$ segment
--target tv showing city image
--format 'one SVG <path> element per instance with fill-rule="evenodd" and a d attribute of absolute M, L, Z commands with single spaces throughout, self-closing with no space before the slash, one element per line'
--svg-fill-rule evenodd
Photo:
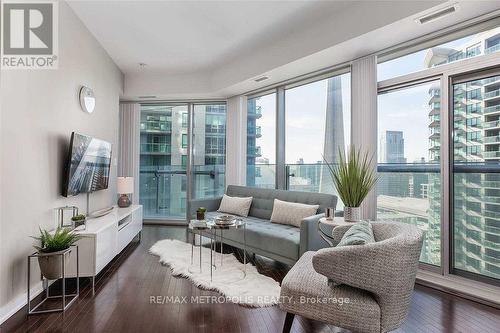
<path fill-rule="evenodd" d="M 66 197 L 76 195 L 80 193 L 88 193 L 108 188 L 110 169 L 112 144 L 108 142 L 77 133 L 73 132 L 71 136 L 70 145 L 70 149 L 67 161 L 62 195 Z"/>

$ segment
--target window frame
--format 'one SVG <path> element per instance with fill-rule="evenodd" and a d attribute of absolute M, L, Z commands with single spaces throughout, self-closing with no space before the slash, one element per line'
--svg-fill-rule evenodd
<path fill-rule="evenodd" d="M 275 189 L 281 189 L 285 190 L 287 186 L 287 178 L 285 154 L 286 135 L 285 133 L 286 127 L 285 94 L 286 90 L 290 89 L 349 73 L 351 72 L 351 67 L 349 62 L 323 70 L 299 77 L 295 79 L 285 81 L 265 88 L 260 90 L 250 92 L 244 96 L 248 99 L 260 97 L 275 93 L 276 103 L 276 132 L 275 151 L 276 155 L 275 172 Z M 352 142 L 352 130 L 350 136 L 349 141 Z"/>
<path fill-rule="evenodd" d="M 434 272 L 444 276 L 461 276 L 452 269 L 453 259 L 453 248 L 452 239 L 453 235 L 452 216 L 453 184 L 452 177 L 453 173 L 452 156 L 453 139 L 452 135 L 453 113 L 449 108 L 453 106 L 451 81 L 470 76 L 470 73 L 484 72 L 494 67 L 500 66 L 500 58 L 497 54 L 493 53 L 479 56 L 426 69 L 377 82 L 378 94 L 436 80 L 440 80 L 441 94 L 441 117 L 440 130 L 442 134 L 440 151 L 441 161 L 440 165 L 442 190 L 441 205 L 441 266 L 438 267 L 424 263 L 419 263 L 419 268 L 428 271 Z M 480 277 L 473 277 L 469 273 L 462 276 L 473 280 L 487 282 Z"/>

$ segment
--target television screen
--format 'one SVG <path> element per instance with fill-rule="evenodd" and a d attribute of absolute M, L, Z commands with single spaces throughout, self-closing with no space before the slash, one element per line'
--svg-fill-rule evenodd
<path fill-rule="evenodd" d="M 111 143 L 87 136 L 73 132 L 71 136 L 70 149 L 67 166 L 65 182 L 63 190 L 63 195 L 67 197 L 76 195 L 80 193 L 87 193 L 108 188 L 111 158 Z"/>

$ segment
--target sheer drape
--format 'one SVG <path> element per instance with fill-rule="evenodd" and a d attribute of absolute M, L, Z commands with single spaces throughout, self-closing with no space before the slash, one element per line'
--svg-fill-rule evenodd
<path fill-rule="evenodd" d="M 132 196 L 132 200 L 133 204 L 139 204 L 139 181 L 140 135 L 140 105 L 137 103 L 120 103 L 119 117 L 120 121 L 119 133 L 118 166 L 118 176 L 134 177 L 134 192 Z"/>

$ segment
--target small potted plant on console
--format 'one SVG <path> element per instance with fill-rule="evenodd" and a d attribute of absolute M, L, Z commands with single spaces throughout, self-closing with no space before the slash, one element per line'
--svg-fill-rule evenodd
<path fill-rule="evenodd" d="M 199 207 L 196 212 L 197 220 L 205 220 L 205 218 L 206 208 L 202 207 Z"/>
<path fill-rule="evenodd" d="M 41 272 L 44 277 L 50 280 L 54 280 L 60 278 L 62 275 L 62 263 L 59 254 L 67 249 L 81 238 L 81 236 L 69 230 L 71 229 L 58 227 L 54 232 L 49 232 L 40 228 L 40 236 L 36 237 L 31 237 L 41 242 L 39 246 L 33 246 L 39 253 L 38 260 Z M 64 259 L 69 261 L 69 255 Z"/>
<path fill-rule="evenodd" d="M 73 216 L 71 219 L 73 223 L 73 229 L 76 229 L 80 227 L 81 226 L 83 226 L 83 228 L 79 228 L 85 230 L 86 224 L 86 215 L 82 214 L 80 214 Z"/>

